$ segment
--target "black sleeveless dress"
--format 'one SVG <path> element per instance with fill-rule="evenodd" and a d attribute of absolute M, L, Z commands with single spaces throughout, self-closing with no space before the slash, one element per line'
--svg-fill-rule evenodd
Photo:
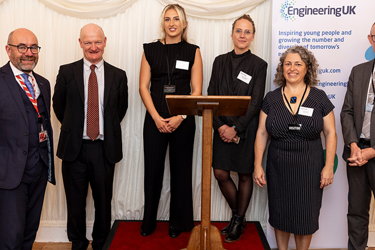
<path fill-rule="evenodd" d="M 171 85 L 176 85 L 176 92 L 170 94 L 177 95 L 190 95 L 191 91 L 191 87 L 190 83 L 191 77 L 191 70 L 194 63 L 197 46 L 186 42 L 183 39 L 181 42 L 174 44 L 170 44 L 164 45 L 159 41 L 147 44 L 144 44 L 144 50 L 145 56 L 151 68 L 151 84 L 150 91 L 153 102 L 158 113 L 169 114 L 169 113 L 165 97 L 166 93 L 164 93 L 164 85 L 168 85 L 169 79 L 170 78 Z M 185 63 L 188 62 L 187 70 L 176 67 L 176 61 L 180 61 Z M 167 66 L 167 65 L 169 65 L 169 71 Z M 170 76 L 168 78 L 168 71 Z"/>

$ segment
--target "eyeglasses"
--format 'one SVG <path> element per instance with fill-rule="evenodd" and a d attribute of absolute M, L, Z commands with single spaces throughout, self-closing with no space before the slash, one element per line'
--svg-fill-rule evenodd
<path fill-rule="evenodd" d="M 19 52 L 22 53 L 26 53 L 30 48 L 30 51 L 34 54 L 40 53 L 39 52 L 41 48 L 40 46 L 34 45 L 30 47 L 27 46 L 22 44 L 20 45 L 16 45 L 8 44 L 9 46 L 16 47 Z"/>
<path fill-rule="evenodd" d="M 235 34 L 239 36 L 244 32 L 245 37 L 246 36 L 251 36 L 249 35 L 253 34 L 253 32 L 249 30 L 244 30 L 244 31 L 241 29 L 236 29 L 234 32 Z"/>

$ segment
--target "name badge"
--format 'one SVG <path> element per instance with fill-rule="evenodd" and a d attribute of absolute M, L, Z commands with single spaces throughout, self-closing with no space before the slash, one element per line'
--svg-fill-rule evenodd
<path fill-rule="evenodd" d="M 250 80 L 251 82 L 252 76 L 249 75 L 241 71 L 240 71 L 238 76 L 237 79 L 238 79 L 248 84 L 249 84 Z"/>
<path fill-rule="evenodd" d="M 303 124 L 288 124 L 288 130 L 291 132 L 297 132 L 301 131 L 302 125 Z"/>
<path fill-rule="evenodd" d="M 175 93 L 176 87 L 175 89 L 175 85 L 164 85 L 164 93 Z"/>
<path fill-rule="evenodd" d="M 39 143 L 41 143 L 47 141 L 47 132 L 45 129 L 43 132 L 42 130 L 39 134 Z"/>
<path fill-rule="evenodd" d="M 184 61 L 176 60 L 176 67 L 177 69 L 188 70 L 189 68 L 189 63 L 188 61 Z"/>
<path fill-rule="evenodd" d="M 300 115 L 308 116 L 311 117 L 313 113 L 314 109 L 313 108 L 309 108 L 301 106 L 298 113 Z"/>

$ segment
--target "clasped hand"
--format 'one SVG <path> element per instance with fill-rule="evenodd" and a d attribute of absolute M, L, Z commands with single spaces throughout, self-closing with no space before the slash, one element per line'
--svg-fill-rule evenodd
<path fill-rule="evenodd" d="M 356 166 L 360 167 L 367 163 L 369 160 L 375 157 L 375 151 L 373 148 L 369 147 L 370 148 L 361 149 L 354 143 L 352 143 L 351 146 L 351 154 L 350 158 L 347 159 L 348 161 L 349 166 Z"/>
<path fill-rule="evenodd" d="M 235 137 L 237 133 L 234 128 L 235 127 L 230 127 L 227 125 L 222 125 L 218 130 L 220 137 L 223 141 L 229 143 L 237 141 Z"/>
<path fill-rule="evenodd" d="M 175 116 L 165 119 L 162 117 L 158 117 L 160 118 L 156 120 L 155 123 L 158 129 L 161 133 L 171 133 L 177 129 L 183 120 L 181 116 L 177 115 L 179 116 Z"/>

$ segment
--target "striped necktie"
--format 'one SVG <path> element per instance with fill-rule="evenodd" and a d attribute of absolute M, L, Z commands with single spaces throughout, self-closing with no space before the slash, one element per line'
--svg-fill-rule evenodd
<path fill-rule="evenodd" d="M 35 95 L 33 86 L 32 84 L 29 80 L 29 75 L 25 73 L 24 73 L 20 75 L 23 77 L 21 78 L 23 78 L 26 85 L 30 93 L 33 98 L 34 99 L 35 99 Z"/>
<path fill-rule="evenodd" d="M 373 112 L 365 110 L 365 114 L 362 128 L 362 132 L 366 139 L 370 139 L 371 118 L 371 113 Z M 373 84 L 370 84 L 370 86 L 367 101 L 368 104 L 373 104 L 374 102 L 374 93 Z M 374 83 L 375 79 L 374 78 L 375 76 L 373 75 L 372 83 Z"/>

